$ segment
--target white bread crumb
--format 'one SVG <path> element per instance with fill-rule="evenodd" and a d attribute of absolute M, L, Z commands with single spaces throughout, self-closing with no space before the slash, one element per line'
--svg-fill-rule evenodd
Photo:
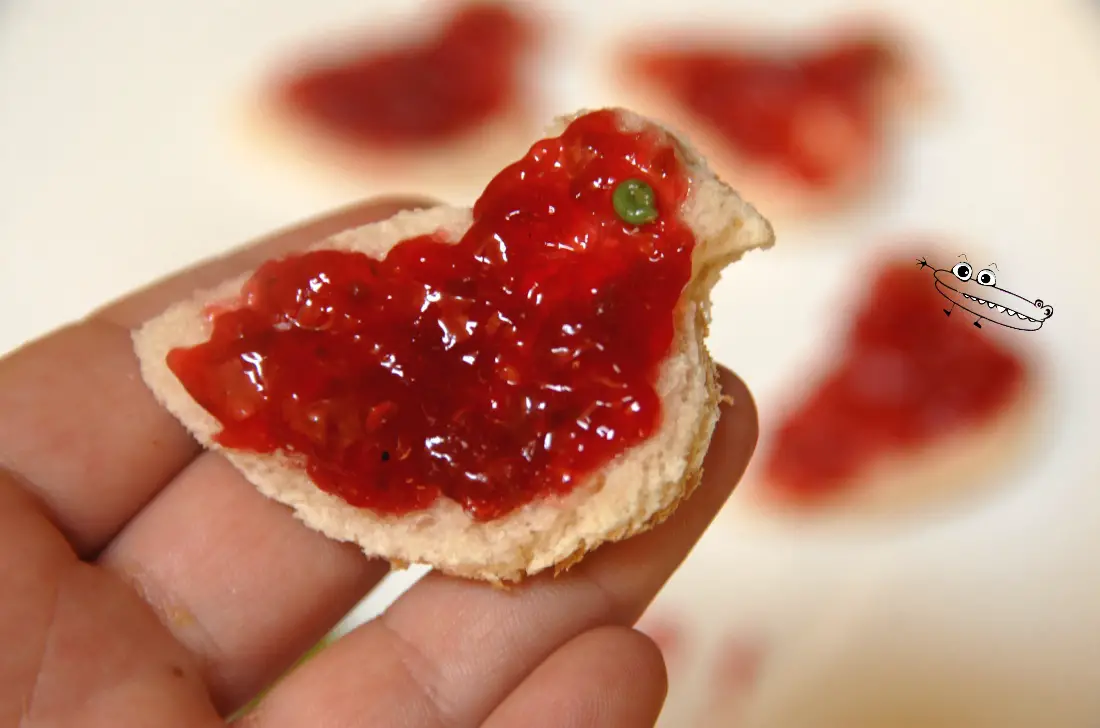
<path fill-rule="evenodd" d="M 264 455 L 223 449 L 212 440 L 221 425 L 193 400 L 167 366 L 165 357 L 172 348 L 197 345 L 207 340 L 211 329 L 202 311 L 210 303 L 234 299 L 250 273 L 178 303 L 134 332 L 133 339 L 144 379 L 159 400 L 205 447 L 221 451 L 261 493 L 292 508 L 300 521 L 334 539 L 357 543 L 365 553 L 400 565 L 424 564 L 444 573 L 502 584 L 554 567 L 560 572 L 603 543 L 624 539 L 662 522 L 695 487 L 718 415 L 719 392 L 715 367 L 703 342 L 709 322 L 709 293 L 721 269 L 751 249 L 771 247 L 775 238 L 769 223 L 710 171 L 696 152 L 679 138 L 679 145 L 692 183 L 681 215 L 695 232 L 694 277 L 681 298 L 673 351 L 661 367 L 657 387 L 663 403 L 663 421 L 654 436 L 616 458 L 567 496 L 537 501 L 490 522 L 476 522 L 456 502 L 441 498 L 427 510 L 400 516 L 385 516 L 352 506 L 316 487 L 305 472 L 283 455 Z M 471 223 L 470 209 L 443 206 L 425 210 L 402 212 L 389 219 L 338 234 L 311 247 L 355 250 L 379 258 L 397 243 L 410 237 L 442 231 L 456 242 Z M 655 124 L 629 111 L 617 109 L 625 129 Z M 559 134 L 580 113 L 557 120 L 549 135 Z"/>

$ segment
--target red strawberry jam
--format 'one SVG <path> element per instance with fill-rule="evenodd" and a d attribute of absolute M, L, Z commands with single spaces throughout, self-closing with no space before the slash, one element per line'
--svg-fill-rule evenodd
<path fill-rule="evenodd" d="M 304 71 L 289 79 L 281 91 L 282 101 L 304 119 L 352 143 L 366 143 L 373 146 L 404 146 L 439 141 L 474 129 L 513 106 L 520 83 L 519 63 L 534 32 L 527 20 L 501 4 L 472 4 L 459 8 L 435 35 L 404 46 L 368 50 L 337 62 Z"/>
<path fill-rule="evenodd" d="M 731 49 L 711 50 L 656 50 L 637 53 L 628 65 L 643 81 L 653 84 L 695 118 L 712 129 L 732 149 L 750 161 L 782 169 L 797 182 L 826 189 L 865 164 L 877 144 L 879 106 L 875 95 L 881 81 L 897 62 L 890 48 L 883 42 L 868 38 L 839 44 L 799 57 L 757 56 Z"/>
<path fill-rule="evenodd" d="M 490 182 L 473 209 L 474 224 L 455 245 L 436 234 L 402 241 L 381 260 L 343 250 L 317 250 L 266 263 L 246 283 L 240 303 L 214 311 L 209 342 L 170 352 L 167 363 L 195 400 L 223 424 L 216 440 L 226 447 L 262 453 L 284 452 L 299 458 L 318 488 L 378 513 L 401 514 L 430 507 L 440 496 L 456 501 L 478 520 L 491 520 L 540 497 L 569 492 L 587 475 L 653 434 L 662 419 L 655 383 L 660 365 L 671 350 L 678 299 L 691 276 L 694 236 L 677 214 L 688 193 L 687 173 L 671 139 L 652 128 L 642 132 L 622 132 L 616 113 L 602 110 L 579 118 L 559 137 L 542 140 Z M 623 207 L 631 198 L 648 204 L 648 216 Z"/>
<path fill-rule="evenodd" d="M 1024 383 L 1025 365 L 1016 355 L 998 344 L 988 330 L 974 327 L 961 309 L 951 316 L 944 315 L 947 301 L 936 291 L 932 277 L 906 261 L 883 265 L 847 336 L 840 363 L 779 429 L 766 465 L 766 480 L 792 501 L 811 501 L 833 495 L 875 457 L 920 448 L 939 438 L 981 425 L 1013 401 Z"/>

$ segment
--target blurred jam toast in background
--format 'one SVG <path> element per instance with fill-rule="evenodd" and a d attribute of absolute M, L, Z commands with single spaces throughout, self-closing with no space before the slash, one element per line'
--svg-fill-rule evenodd
<path fill-rule="evenodd" d="M 10 0 L 0 12 L 0 306 L 10 312 L 0 340 L 10 349 L 158 276 L 324 210 L 376 195 L 415 193 L 463 204 L 504 164 L 521 156 L 556 112 L 621 104 L 680 129 L 774 223 L 778 246 L 766 258 L 745 260 L 716 287 L 710 350 L 749 384 L 760 414 L 761 438 L 750 470 L 723 513 L 638 626 L 663 648 L 672 684 L 661 725 L 765 728 L 1064 728 L 1099 724 L 1100 585 L 1090 556 L 1100 551 L 1100 493 L 1093 423 L 1100 408 L 1100 309 L 1090 301 L 1100 234 L 1091 196 L 1100 186 L 1100 21 L 1093 3 L 814 2 L 687 0 L 675 2 L 394 2 L 242 0 L 229 7 L 175 0 L 60 5 Z M 1015 330 L 972 316 L 968 307 L 1006 304 L 947 298 L 935 283 L 962 261 L 997 272 L 997 286 L 1058 311 L 1037 330 Z M 424 571 L 397 572 L 336 630 L 341 633 L 380 611 Z M 931 105 L 943 110 L 932 123 L 917 112 Z"/>

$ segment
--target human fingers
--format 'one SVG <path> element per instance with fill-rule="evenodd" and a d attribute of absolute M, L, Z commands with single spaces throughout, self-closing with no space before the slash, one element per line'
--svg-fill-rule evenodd
<path fill-rule="evenodd" d="M 390 570 L 387 562 L 369 559 L 355 546 L 333 541 L 299 523 L 287 507 L 264 497 L 219 454 L 204 453 L 187 467 L 104 549 L 98 564 L 122 577 L 153 607 L 174 637 L 194 654 L 201 665 L 211 698 L 224 715 L 236 710 L 277 677 L 343 617 Z"/>
<path fill-rule="evenodd" d="M 743 474 L 755 445 L 757 433 L 756 408 L 744 383 L 727 371 L 721 373 L 722 388 L 735 402 L 724 405 L 704 466 L 705 474 L 699 488 L 665 523 L 645 534 L 601 548 L 557 579 L 546 573 L 506 592 L 478 583 L 429 574 L 408 591 L 380 617 L 356 629 L 274 689 L 262 705 L 262 728 L 278 728 L 311 722 L 316 705 L 324 705 L 326 718 L 336 724 L 427 726 L 478 726 L 548 656 L 577 635 L 602 625 L 632 625 L 693 547 Z"/>
<path fill-rule="evenodd" d="M 200 672 L 190 654 L 170 636 L 149 608 L 128 588 L 107 572 L 80 561 L 50 520 L 40 503 L 0 469 L 0 581 L 5 591 L 0 600 L 0 726 L 109 726 L 116 728 L 156 725 L 160 728 L 202 728 L 221 723 L 209 700 Z"/>
<path fill-rule="evenodd" d="M 160 406 L 142 381 L 128 331 L 181 297 L 242 272 L 266 258 L 291 250 L 347 228 L 389 217 L 399 210 L 431 204 L 420 199 L 367 201 L 285 230 L 246 246 L 229 255 L 184 271 L 118 302 L 84 320 L 27 345 L 0 360 L 0 464 L 47 506 L 52 518 L 83 558 L 93 555 L 167 483 L 199 453 L 199 447 L 176 420 Z"/>
<path fill-rule="evenodd" d="M 481 728 L 511 728 L 518 725 L 527 728 L 641 728 L 655 725 L 663 706 L 668 686 L 665 665 L 659 649 L 651 639 L 628 627 L 606 626 L 583 633 L 561 647 L 536 668 L 493 712 Z"/>

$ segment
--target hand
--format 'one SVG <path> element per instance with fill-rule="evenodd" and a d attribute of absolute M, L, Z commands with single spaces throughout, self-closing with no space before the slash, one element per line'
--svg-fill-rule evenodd
<path fill-rule="evenodd" d="M 0 716 L 0 726 L 155 726 L 159 728 L 215 726 L 281 675 L 377 583 L 389 567 L 304 527 L 281 505 L 264 498 L 219 455 L 203 451 L 142 384 L 128 331 L 181 297 L 339 230 L 382 218 L 415 204 L 375 200 L 311 222 L 161 282 L 0 360 Z M 725 407 L 706 462 L 706 480 L 670 520 L 650 533 L 600 549 L 557 580 L 545 573 L 508 592 L 430 573 L 382 616 L 358 628 L 281 681 L 242 722 L 255 728 L 346 726 L 652 726 L 664 701 L 667 674 L 656 646 L 631 626 L 690 550 L 742 475 L 756 442 L 756 411 L 743 383 L 723 370 L 722 386 L 737 404 Z"/>

